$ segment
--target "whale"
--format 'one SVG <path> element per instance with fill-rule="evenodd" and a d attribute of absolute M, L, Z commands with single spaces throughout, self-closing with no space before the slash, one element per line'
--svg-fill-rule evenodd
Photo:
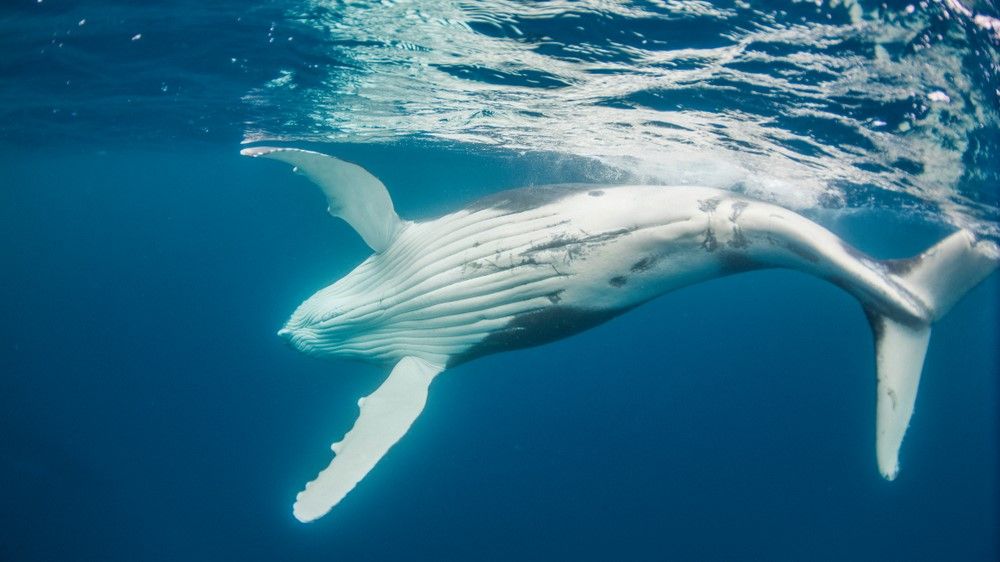
<path fill-rule="evenodd" d="M 278 333 L 292 347 L 310 356 L 359 360 L 384 366 L 390 374 L 372 394 L 358 400 L 359 416 L 341 440 L 332 444 L 333 460 L 296 497 L 292 515 L 305 523 L 324 516 L 364 478 L 412 425 L 425 406 L 431 382 L 444 371 L 485 355 L 543 344 L 585 331 L 670 291 L 715 278 L 767 268 L 788 268 L 832 282 L 857 299 L 870 324 L 875 344 L 876 405 L 875 456 L 880 474 L 891 481 L 899 472 L 899 451 L 913 411 L 932 327 L 965 293 L 989 276 L 1000 263 L 998 245 L 961 228 L 917 256 L 890 260 L 876 259 L 855 248 L 824 227 L 791 210 L 727 190 L 694 186 L 572 184 L 528 187 L 494 193 L 433 220 L 410 221 L 399 218 L 384 183 L 358 165 L 322 153 L 294 148 L 257 146 L 242 149 L 242 155 L 281 161 L 322 189 L 330 214 L 348 222 L 374 253 L 340 280 L 316 292 L 298 307 Z"/>

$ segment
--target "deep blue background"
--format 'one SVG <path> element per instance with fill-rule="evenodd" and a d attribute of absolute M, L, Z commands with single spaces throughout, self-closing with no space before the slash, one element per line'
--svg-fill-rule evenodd
<path fill-rule="evenodd" d="M 290 516 L 294 494 L 330 460 L 328 445 L 348 430 L 357 412 L 355 400 L 380 384 L 380 370 L 346 362 L 319 362 L 292 352 L 273 334 L 299 302 L 364 259 L 367 250 L 347 226 L 326 216 L 321 196 L 281 165 L 241 158 L 236 144 L 190 144 L 153 150 L 78 146 L 41 151 L 7 148 L 0 194 L 0 440 L 0 560 L 207 560 L 542 559 L 995 560 L 998 555 L 998 275 L 972 292 L 935 328 L 916 411 L 902 454 L 902 472 L 894 484 L 881 480 L 874 461 L 874 355 L 865 316 L 850 296 L 830 284 L 790 271 L 755 272 L 677 291 L 583 335 L 540 348 L 487 357 L 446 373 L 434 383 L 426 410 L 408 434 L 346 500 L 316 524 L 302 525 Z M 328 150 L 359 162 L 384 179 L 404 217 L 430 216 L 500 187 L 576 179 L 573 163 L 553 157 L 468 153 L 400 144 L 380 147 L 330 146 Z M 944 234 L 944 230 L 890 214 L 858 213 L 815 216 L 854 244 L 881 257 L 912 255 Z"/>
<path fill-rule="evenodd" d="M 544 347 L 483 358 L 441 375 L 413 429 L 339 506 L 318 522 L 302 526 L 290 514 L 294 495 L 330 461 L 329 444 L 342 436 L 357 415 L 356 399 L 379 386 L 383 371 L 354 363 L 316 361 L 291 351 L 275 334 L 298 303 L 366 258 L 367 249 L 347 226 L 326 216 L 322 196 L 281 165 L 239 157 L 239 143 L 248 128 L 313 139 L 338 132 L 308 128 L 325 109 L 312 105 L 310 93 L 327 93 L 331 71 L 364 72 L 342 56 L 350 50 L 313 24 L 298 0 L 213 1 L 191 0 L 10 0 L 0 5 L 0 561 L 590 559 L 763 560 L 1000 560 L 1000 275 L 992 275 L 936 326 L 897 482 L 881 480 L 874 455 L 875 373 L 870 331 L 859 306 L 841 289 L 792 271 L 763 271 L 706 283 L 665 296 L 592 331 Z M 430 217 L 500 188 L 593 178 L 580 159 L 413 142 L 315 147 L 362 164 L 384 180 L 406 218 Z M 882 258 L 914 255 L 948 232 L 934 220 L 935 205 L 859 184 L 843 187 L 848 208 L 810 215 L 860 248 Z M 844 3 L 753 2 L 772 19 L 703 27 L 590 13 L 586 32 L 571 18 L 516 20 L 529 32 L 597 46 L 635 29 L 660 33 L 681 48 L 761 25 L 838 24 L 848 16 Z M 976 92 L 995 92 L 999 83 L 993 35 L 934 2 L 920 35 L 890 49 L 969 48 L 962 73 Z M 999 130 L 996 126 L 997 97 L 989 94 L 981 127 L 970 132 L 957 191 L 985 206 L 980 218 L 997 219 Z M 632 102 L 657 110 L 733 110 L 780 115 L 801 102 L 778 91 L 745 90 L 715 97 L 658 93 Z M 830 101 L 830 122 L 803 123 L 801 132 L 819 143 L 851 144 L 836 117 L 856 114 L 898 123 L 919 99 L 868 100 L 862 93 Z M 822 55 L 870 58 L 873 44 L 847 42 Z M 296 86 L 261 94 L 261 87 L 287 71 Z M 468 74 L 487 83 L 498 76 L 485 67 Z M 891 16 L 910 2 L 879 2 Z M 993 3 L 978 2 L 975 13 L 998 14 Z M 824 75 L 803 69 L 800 78 L 822 83 Z M 783 78 L 787 67 L 757 69 Z"/>

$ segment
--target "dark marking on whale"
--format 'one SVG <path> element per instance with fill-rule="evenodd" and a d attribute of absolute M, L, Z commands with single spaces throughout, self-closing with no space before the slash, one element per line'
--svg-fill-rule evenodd
<path fill-rule="evenodd" d="M 711 199 L 699 200 L 698 205 L 699 210 L 706 213 L 710 213 L 715 211 L 720 202 L 720 198 L 709 198 Z"/>
<path fill-rule="evenodd" d="M 920 320 L 911 316 L 900 315 L 889 310 L 885 306 L 880 303 L 874 302 L 866 302 L 863 306 L 864 311 L 870 325 L 875 343 L 877 348 L 881 345 L 883 340 L 886 335 L 886 324 L 887 320 L 891 314 L 892 321 L 914 329 L 919 329 L 923 327 Z M 829 280 L 836 285 L 843 288 L 846 286 L 846 282 L 834 278 Z"/>
<path fill-rule="evenodd" d="M 727 275 L 749 271 L 761 268 L 765 266 L 742 251 L 725 251 L 720 253 L 719 257 L 721 266 L 721 274 Z"/>
<path fill-rule="evenodd" d="M 635 226 L 630 228 L 623 228 L 596 234 L 585 233 L 584 241 L 588 243 L 600 243 L 610 241 L 622 236 L 630 234 L 636 230 Z"/>
<path fill-rule="evenodd" d="M 584 233 L 584 236 L 558 235 L 548 241 L 533 246 L 524 251 L 527 254 L 574 244 L 585 244 L 589 245 L 602 244 L 633 232 L 633 228 L 623 228 L 617 230 L 593 234 Z"/>
<path fill-rule="evenodd" d="M 580 237 L 572 236 L 565 234 L 560 234 L 555 236 L 548 241 L 533 245 L 523 252 L 524 255 L 528 255 L 547 250 L 562 248 L 570 245 L 579 244 L 583 241 Z"/>
<path fill-rule="evenodd" d="M 608 282 L 610 286 L 617 288 L 623 287 L 627 284 L 628 280 L 628 276 L 616 276 L 611 278 Z"/>
<path fill-rule="evenodd" d="M 602 190 L 592 190 L 588 192 L 588 195 L 592 197 L 600 197 L 604 195 L 606 193 Z"/>
<path fill-rule="evenodd" d="M 727 245 L 732 248 L 741 249 L 748 247 L 750 245 L 750 241 L 737 221 L 746 208 L 750 205 L 745 201 L 738 201 L 732 204 L 729 220 L 732 225 L 733 235 L 728 242 Z"/>
<path fill-rule="evenodd" d="M 630 271 L 634 273 L 638 273 L 643 272 L 649 270 L 653 266 L 656 261 L 656 258 L 648 256 L 642 258 L 636 262 L 630 267 Z"/>
<path fill-rule="evenodd" d="M 730 248 L 743 249 L 749 246 L 750 242 L 743 232 L 741 228 L 734 223 L 733 226 L 733 237 L 726 243 Z"/>
<path fill-rule="evenodd" d="M 451 358 L 446 366 L 450 368 L 480 357 L 500 352 L 542 345 L 581 332 L 605 322 L 627 311 L 632 307 L 617 309 L 587 309 L 578 307 L 554 305 L 542 309 L 515 316 L 507 325 L 491 333 L 478 343 L 462 353 Z"/>
<path fill-rule="evenodd" d="M 565 250 L 565 261 L 571 261 L 585 257 L 589 251 L 621 237 L 632 233 L 635 229 L 624 228 L 617 230 L 595 234 L 584 233 L 580 235 L 559 234 L 546 241 L 535 244 L 523 251 L 521 255 L 530 257 L 533 261 L 536 255 L 543 252 L 555 250 Z"/>
<path fill-rule="evenodd" d="M 712 228 L 708 228 L 705 233 L 705 238 L 701 245 L 706 251 L 710 252 L 714 252 L 718 247 L 718 242 L 714 231 Z"/>
<path fill-rule="evenodd" d="M 910 272 L 914 267 L 920 263 L 919 257 L 915 258 L 896 259 L 882 260 L 881 263 L 888 272 L 898 276 L 904 276 Z"/>
<path fill-rule="evenodd" d="M 735 223 L 740 216 L 743 212 L 749 205 L 749 203 L 745 201 L 738 201 L 731 206 L 732 211 L 729 218 L 730 221 Z"/>
<path fill-rule="evenodd" d="M 867 319 L 871 328 L 876 345 L 880 344 L 884 336 L 885 328 L 885 322 L 884 317 L 881 312 L 875 309 L 870 304 L 863 307 Z"/>

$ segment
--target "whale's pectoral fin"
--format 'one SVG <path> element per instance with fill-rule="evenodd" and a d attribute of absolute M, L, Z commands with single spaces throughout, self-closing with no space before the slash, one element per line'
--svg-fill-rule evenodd
<path fill-rule="evenodd" d="M 360 415 L 353 427 L 340 442 L 332 445 L 335 457 L 328 467 L 324 470 L 298 494 L 293 510 L 295 517 L 302 522 L 308 522 L 323 516 L 347 494 L 406 432 L 425 406 L 429 384 L 444 368 L 415 357 L 405 357 L 395 366 L 386 380 L 373 394 L 359 400 Z"/>
<path fill-rule="evenodd" d="M 396 213 L 387 190 L 382 182 L 358 165 L 316 152 L 298 149 L 267 147 L 252 147 L 241 150 L 242 155 L 254 157 L 265 157 L 285 162 L 294 166 L 295 171 L 305 176 L 320 187 L 326 196 L 329 205 L 328 210 L 331 215 L 342 218 L 351 225 L 375 252 L 383 252 L 396 237 L 403 224 Z"/>

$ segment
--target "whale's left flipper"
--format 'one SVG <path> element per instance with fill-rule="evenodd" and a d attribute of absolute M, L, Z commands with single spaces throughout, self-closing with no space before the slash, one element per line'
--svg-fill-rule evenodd
<path fill-rule="evenodd" d="M 397 363 L 386 380 L 373 394 L 359 400 L 360 414 L 354 426 L 340 442 L 332 445 L 335 457 L 328 467 L 324 470 L 298 494 L 293 509 L 294 516 L 304 523 L 323 516 L 345 496 L 407 431 L 424 407 L 430 383 L 444 368 L 415 357 L 405 357 Z"/>
<path fill-rule="evenodd" d="M 240 151 L 243 156 L 270 158 L 291 164 L 296 172 L 302 174 L 321 188 L 328 201 L 328 213 L 341 218 L 351 225 L 375 252 L 381 253 L 389 246 L 405 225 L 396 213 L 388 191 L 380 180 L 358 165 L 316 152 L 298 149 L 260 146 L 247 148 Z"/>

